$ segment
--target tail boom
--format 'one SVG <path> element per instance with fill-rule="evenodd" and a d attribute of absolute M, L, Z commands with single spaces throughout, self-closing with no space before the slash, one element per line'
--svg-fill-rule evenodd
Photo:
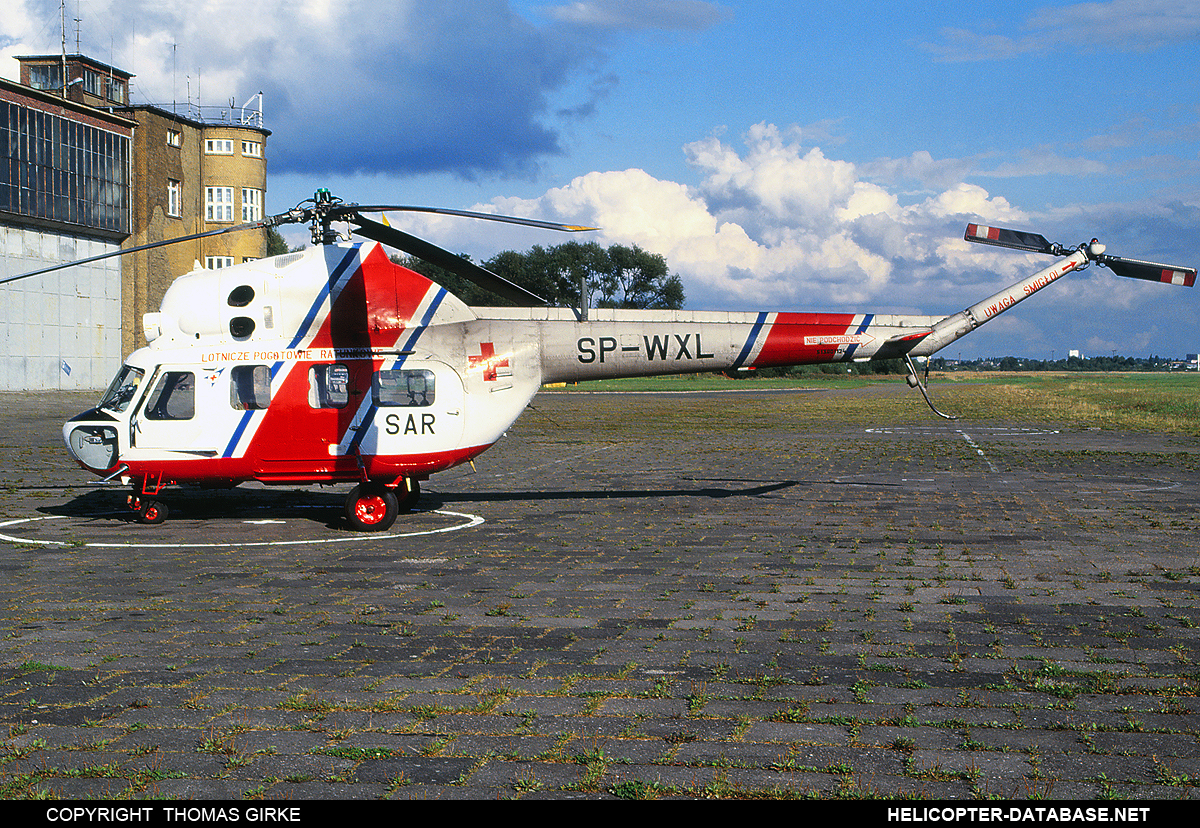
<path fill-rule="evenodd" d="M 946 317 L 933 325 L 931 334 L 912 350 L 913 356 L 929 356 L 979 327 L 1020 302 L 1053 283 L 1066 274 L 1082 269 L 1088 262 L 1088 256 L 1085 250 L 1078 250 L 1066 258 L 1055 263 L 957 313 Z"/>

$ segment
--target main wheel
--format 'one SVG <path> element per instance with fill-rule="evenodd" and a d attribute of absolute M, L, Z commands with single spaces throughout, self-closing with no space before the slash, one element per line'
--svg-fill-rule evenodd
<path fill-rule="evenodd" d="M 347 497 L 345 508 L 346 518 L 353 529 L 361 531 L 384 531 L 391 527 L 399 513 L 399 504 L 395 492 L 380 484 L 365 483 L 354 487 Z"/>

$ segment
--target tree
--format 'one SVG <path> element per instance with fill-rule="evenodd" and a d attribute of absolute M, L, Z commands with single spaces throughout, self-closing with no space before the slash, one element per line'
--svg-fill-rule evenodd
<path fill-rule="evenodd" d="M 660 254 L 652 254 L 636 246 L 613 245 L 607 250 L 612 269 L 601 281 L 604 307 L 671 309 L 681 308 L 684 301 L 683 285 L 678 276 L 669 274 L 665 258 Z"/>
<path fill-rule="evenodd" d="M 267 243 L 266 256 L 271 257 L 284 254 L 289 252 L 288 246 L 285 240 L 279 232 L 273 227 L 269 227 L 264 230 Z"/>
<path fill-rule="evenodd" d="M 595 243 L 569 242 L 551 247 L 535 246 L 526 252 L 504 251 L 483 263 L 483 267 L 561 307 L 580 307 L 580 284 L 585 285 L 589 305 L 612 308 L 679 309 L 684 303 L 684 288 L 678 276 L 670 273 L 664 257 L 643 250 L 637 246 L 613 245 L 606 249 Z M 511 303 L 443 269 L 412 257 L 403 258 L 395 257 L 395 261 L 424 275 L 451 291 L 469 305 L 481 306 Z"/>

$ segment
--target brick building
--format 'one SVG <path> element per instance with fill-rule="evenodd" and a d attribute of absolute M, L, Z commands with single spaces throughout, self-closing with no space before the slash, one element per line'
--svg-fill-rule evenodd
<path fill-rule="evenodd" d="M 129 105 L 128 92 L 132 75 L 80 55 L 20 57 L 20 83 L 0 79 L 0 280 L 40 268 L 260 219 L 265 211 L 267 131 L 259 109 L 220 107 Z M 143 343 L 142 315 L 157 310 L 163 294 L 175 277 L 199 267 L 223 267 L 266 255 L 266 233 L 259 231 L 218 236 L 140 252 L 0 285 L 0 389 L 103 388 L 125 356 Z"/>
<path fill-rule="evenodd" d="M 270 132 L 262 128 L 259 112 L 242 113 L 231 108 L 180 115 L 160 106 L 139 106 L 117 111 L 136 121 L 133 157 L 132 232 L 123 246 L 135 247 L 170 238 L 197 234 L 263 218 L 266 190 L 266 139 Z M 126 355 L 145 342 L 141 327 L 143 314 L 157 311 L 164 293 L 175 278 L 197 267 L 214 269 L 265 256 L 267 243 L 264 231 L 226 234 L 162 247 L 121 257 L 124 274 L 123 351 Z"/>

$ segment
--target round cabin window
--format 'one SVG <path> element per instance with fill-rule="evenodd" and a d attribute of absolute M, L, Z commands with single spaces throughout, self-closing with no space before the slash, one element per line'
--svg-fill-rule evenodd
<path fill-rule="evenodd" d="M 242 285 L 233 289 L 229 295 L 228 300 L 228 305 L 232 307 L 245 307 L 255 298 L 255 290 L 250 285 Z"/>
<path fill-rule="evenodd" d="M 243 339 L 248 337 L 255 331 L 255 324 L 254 320 L 248 317 L 234 317 L 229 324 L 229 329 L 232 336 L 237 339 Z"/>

